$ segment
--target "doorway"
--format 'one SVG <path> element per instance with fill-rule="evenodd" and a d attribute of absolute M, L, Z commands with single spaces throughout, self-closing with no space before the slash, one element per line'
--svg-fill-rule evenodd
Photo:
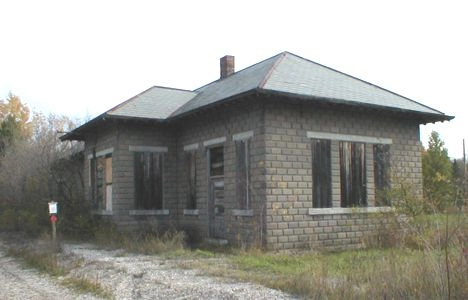
<path fill-rule="evenodd" d="M 219 146 L 208 149 L 207 155 L 208 157 L 209 190 L 208 208 L 209 222 L 209 232 L 210 238 L 225 238 L 226 233 L 225 218 L 224 195 L 224 146 Z"/>

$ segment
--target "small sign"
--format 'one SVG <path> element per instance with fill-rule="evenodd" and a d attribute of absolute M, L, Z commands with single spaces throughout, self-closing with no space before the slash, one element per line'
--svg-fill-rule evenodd
<path fill-rule="evenodd" d="M 50 202 L 48 203 L 49 207 L 49 214 L 57 214 L 58 208 L 57 202 Z"/>
<path fill-rule="evenodd" d="M 55 215 L 51 215 L 50 219 L 52 223 L 58 222 L 57 221 L 58 219 L 56 215 L 54 214 Z"/>

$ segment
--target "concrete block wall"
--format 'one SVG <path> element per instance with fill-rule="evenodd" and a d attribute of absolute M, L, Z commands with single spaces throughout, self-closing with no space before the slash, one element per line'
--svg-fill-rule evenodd
<path fill-rule="evenodd" d="M 263 169 L 264 153 L 263 112 L 261 104 L 255 102 L 251 98 L 215 109 L 206 111 L 202 114 L 190 116 L 177 123 L 178 149 L 178 158 L 179 162 L 178 171 L 178 221 L 181 228 L 192 231 L 196 231 L 199 239 L 209 238 L 208 201 L 208 170 L 207 151 L 208 147 L 204 147 L 203 143 L 212 139 L 225 138 L 225 142 L 221 143 L 224 147 L 224 172 L 225 176 L 224 197 L 226 232 L 226 239 L 232 244 L 250 244 L 261 241 L 263 235 L 264 199 L 264 180 Z M 239 209 L 236 197 L 236 188 L 235 143 L 232 138 L 234 134 L 253 130 L 253 135 L 250 140 L 251 185 L 253 189 L 251 200 L 252 214 L 247 216 L 236 215 L 235 210 Z M 184 214 L 186 199 L 186 182 L 184 160 L 184 146 L 198 144 L 196 152 L 197 204 L 198 214 Z"/>
<path fill-rule="evenodd" d="M 89 137 L 86 141 L 85 158 L 92 154 L 93 147 L 97 152 L 111 150 L 113 163 L 112 173 L 113 177 L 112 202 L 112 211 L 96 211 L 95 213 L 110 219 L 122 230 L 128 230 L 152 227 L 168 227 L 176 225 L 171 215 L 177 212 L 176 199 L 177 195 L 176 172 L 176 141 L 172 129 L 162 124 L 139 124 L 132 122 L 118 123 L 111 120 L 108 125 L 102 127 L 94 138 Z M 169 211 L 169 215 L 131 215 L 130 211 L 135 209 L 134 172 L 134 152 L 129 150 L 131 146 L 156 147 L 167 147 L 163 164 L 163 208 Z M 85 181 L 87 185 L 87 199 L 90 199 L 90 180 L 89 159 L 85 159 Z"/>
<path fill-rule="evenodd" d="M 316 246 L 330 246 L 330 243 L 356 244 L 360 238 L 374 226 L 365 220 L 374 219 L 367 216 L 369 213 L 351 216 L 346 212 L 342 214 L 332 214 L 325 209 L 322 214 L 311 214 L 312 206 L 312 169 L 310 140 L 307 136 L 308 131 L 348 135 L 366 136 L 393 139 L 390 148 L 392 177 L 411 182 L 416 194 L 422 194 L 422 182 L 419 133 L 419 126 L 416 122 L 386 115 L 375 115 L 375 112 L 337 110 L 336 108 L 315 107 L 301 103 L 288 103 L 279 98 L 278 101 L 270 101 L 265 108 L 265 168 L 267 212 L 267 244 L 269 249 L 293 249 L 305 247 L 311 243 Z M 332 141 L 332 197 L 333 207 L 339 207 L 341 198 L 338 141 Z M 369 206 L 375 206 L 375 194 L 373 184 L 373 155 L 371 146 L 366 145 L 367 169 L 367 187 Z"/>
<path fill-rule="evenodd" d="M 138 227 L 150 226 L 154 230 L 167 228 L 172 226 L 176 226 L 175 217 L 177 211 L 176 200 L 177 187 L 176 182 L 177 175 L 175 170 L 177 165 L 176 156 L 176 144 L 173 129 L 163 124 L 138 124 L 130 122 L 126 122 L 118 124 L 116 153 L 114 160 L 114 180 L 116 188 L 115 191 L 113 218 L 122 228 L 131 229 Z M 130 211 L 136 210 L 135 203 L 134 172 L 134 151 L 131 151 L 131 147 L 167 148 L 167 152 L 160 150 L 164 154 L 163 167 L 163 209 L 168 211 L 168 214 L 149 215 L 141 214 L 130 214 Z"/>
<path fill-rule="evenodd" d="M 284 242 L 283 249 L 300 248 L 304 247 L 313 249 L 328 248 L 338 249 L 345 248 L 359 248 L 365 245 L 368 239 L 372 236 L 386 230 L 389 230 L 392 223 L 393 218 L 391 214 L 387 215 L 380 213 L 363 213 L 356 212 L 352 213 L 332 214 L 315 215 L 311 216 L 306 229 L 299 228 L 293 231 L 294 235 L 283 238 Z"/>

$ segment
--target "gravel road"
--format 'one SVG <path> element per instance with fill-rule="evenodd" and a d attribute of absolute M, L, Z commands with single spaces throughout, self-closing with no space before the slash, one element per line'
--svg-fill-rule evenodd
<path fill-rule="evenodd" d="M 93 282 L 97 282 L 114 295 L 115 299 L 295 299 L 287 294 L 255 284 L 240 282 L 229 279 L 212 277 L 204 275 L 199 270 L 180 268 L 180 262 L 173 260 L 167 260 L 157 256 L 131 255 L 118 251 L 109 251 L 98 249 L 90 244 L 64 244 L 63 248 L 62 263 L 68 263 L 72 268 L 67 277 L 85 278 Z M 0 279 L 2 287 L 0 291 L 0 299 L 100 299 L 90 295 L 78 294 L 74 291 L 66 288 L 59 283 L 65 278 L 54 278 L 41 274 L 34 270 L 25 269 L 14 260 L 1 251 L 2 245 L 0 240 Z"/>

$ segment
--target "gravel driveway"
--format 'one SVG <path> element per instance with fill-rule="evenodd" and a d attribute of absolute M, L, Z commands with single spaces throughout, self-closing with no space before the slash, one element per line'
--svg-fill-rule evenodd
<path fill-rule="evenodd" d="M 98 283 L 113 294 L 116 299 L 294 299 L 290 295 L 255 284 L 240 282 L 224 278 L 218 278 L 207 276 L 196 270 L 181 268 L 176 261 L 164 259 L 156 256 L 134 255 L 129 255 L 119 251 L 109 251 L 98 249 L 90 244 L 64 244 L 62 257 L 73 267 L 67 277 L 84 278 Z M 0 299 L 98 299 L 90 295 L 77 294 L 72 290 L 66 288 L 59 283 L 64 278 L 53 278 L 40 274 L 33 270 L 23 268 L 11 258 L 6 256 L 0 249 L 0 278 L 2 286 L 0 290 Z"/>

